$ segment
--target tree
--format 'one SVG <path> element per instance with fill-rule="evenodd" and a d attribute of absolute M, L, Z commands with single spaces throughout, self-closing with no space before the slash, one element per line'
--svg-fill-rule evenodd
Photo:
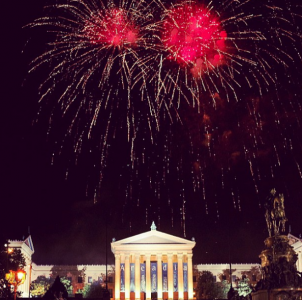
<path fill-rule="evenodd" d="M 197 289 L 197 294 L 199 299 L 212 299 L 223 298 L 224 296 L 223 286 L 219 283 L 215 282 L 213 274 L 209 271 L 202 271 L 199 275 Z"/>
<path fill-rule="evenodd" d="M 222 270 L 222 273 L 218 274 L 218 278 L 219 278 L 221 282 L 224 281 L 226 281 L 230 283 L 231 281 L 230 270 L 228 269 L 224 269 L 226 270 Z M 231 269 L 232 274 L 237 270 L 235 269 Z"/>
<path fill-rule="evenodd" d="M 61 281 L 65 287 L 67 291 L 68 294 L 72 294 L 73 293 L 73 289 L 71 281 L 66 277 L 61 277 Z"/>
<path fill-rule="evenodd" d="M 22 269 L 26 266 L 26 262 L 24 257 L 20 249 L 15 249 L 9 248 L 9 245 L 7 241 L 0 240 L 1 245 L 0 246 L 0 298 L 8 298 L 12 296 L 12 293 L 9 285 L 6 279 L 5 278 L 5 274 L 10 270 L 16 271 Z M 3 246 L 6 244 L 8 246 Z M 20 294 L 19 291 L 18 294 Z"/>
<path fill-rule="evenodd" d="M 252 288 L 250 286 L 250 282 L 248 278 L 244 278 L 244 279 L 238 281 L 236 289 L 238 291 L 238 295 L 241 297 L 245 298 L 246 297 L 252 292 Z"/>
<path fill-rule="evenodd" d="M 75 293 L 79 290 L 81 290 L 84 288 L 85 276 L 85 267 L 81 270 L 79 270 L 77 266 L 54 265 L 51 270 L 50 276 L 55 279 L 58 275 L 60 277 L 62 282 L 65 286 L 69 294 L 71 294 Z M 81 282 L 80 283 L 79 278 L 81 278 Z"/>
<path fill-rule="evenodd" d="M 33 296 L 43 296 L 49 288 L 51 284 L 51 279 L 44 276 L 38 276 L 38 278 L 31 283 L 30 288 L 30 294 Z"/>
<path fill-rule="evenodd" d="M 60 280 L 60 278 L 61 277 L 57 276 L 52 286 L 48 289 L 43 298 L 49 300 L 53 300 L 60 299 L 62 298 L 67 299 L 68 295 L 67 291 L 64 285 Z"/>
<path fill-rule="evenodd" d="M 86 298 L 103 298 L 103 295 L 106 290 L 103 286 L 103 284 L 97 281 L 90 285 L 86 285 L 84 288 L 83 292 L 83 296 Z"/>
<path fill-rule="evenodd" d="M 252 266 L 250 270 L 246 271 L 242 271 L 241 273 L 243 276 L 244 277 L 248 278 L 250 283 L 252 286 L 256 286 L 257 282 L 261 280 L 262 276 L 262 275 L 261 271 L 260 266 Z"/>

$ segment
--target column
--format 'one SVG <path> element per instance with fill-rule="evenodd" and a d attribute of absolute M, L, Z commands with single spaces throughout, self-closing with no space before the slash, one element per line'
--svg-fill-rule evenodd
<path fill-rule="evenodd" d="M 177 256 L 178 260 L 178 298 L 179 300 L 183 300 L 184 298 L 183 278 L 183 254 L 181 253 L 180 252 Z"/>
<path fill-rule="evenodd" d="M 167 255 L 168 259 L 168 299 L 171 300 L 173 299 L 173 259 L 173 254 L 169 254 Z"/>
<path fill-rule="evenodd" d="M 162 286 L 162 256 L 161 254 L 157 254 L 157 296 L 158 300 L 162 300 L 163 295 Z"/>
<path fill-rule="evenodd" d="M 298 254 L 298 265 L 297 270 L 300 272 L 302 272 L 302 255 L 301 250 Z"/>
<path fill-rule="evenodd" d="M 117 254 L 115 256 L 115 300 L 119 300 L 120 298 L 120 266 L 120 256 L 121 255 Z"/>
<path fill-rule="evenodd" d="M 129 300 L 130 298 L 130 267 L 129 254 L 126 254 L 125 257 L 125 300 Z"/>
<path fill-rule="evenodd" d="M 193 273 L 192 256 L 194 255 L 190 254 L 187 254 L 188 260 L 188 298 L 189 300 L 193 299 Z"/>
<path fill-rule="evenodd" d="M 151 277 L 150 260 L 150 254 L 146 254 L 146 300 L 151 300 Z"/>
<path fill-rule="evenodd" d="M 140 299 L 140 260 L 140 256 L 139 254 L 135 254 L 135 299 L 138 300 Z"/>

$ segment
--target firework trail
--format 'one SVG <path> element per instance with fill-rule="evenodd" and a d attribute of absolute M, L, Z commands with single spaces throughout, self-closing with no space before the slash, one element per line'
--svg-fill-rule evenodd
<path fill-rule="evenodd" d="M 294 77 L 292 71 L 301 61 L 301 35 L 298 29 L 299 7 L 289 1 L 279 5 L 269 0 L 259 3 L 253 0 L 241 1 L 213 1 L 202 3 L 195 1 L 184 1 L 169 5 L 162 1 L 135 1 L 106 4 L 92 0 L 74 0 L 52 6 L 49 11 L 49 16 L 40 18 L 28 26 L 34 28 L 46 28 L 51 39 L 46 51 L 32 62 L 31 72 L 44 68 L 50 70 L 47 78 L 40 86 L 41 110 L 48 101 L 52 109 L 49 127 L 55 127 L 56 114 L 66 119 L 57 138 L 61 141 L 57 151 L 60 155 L 66 144 L 72 144 L 76 157 L 92 151 L 95 155 L 92 163 L 98 171 L 96 186 L 101 185 L 113 141 L 118 139 L 127 141 L 124 151 L 127 169 L 120 172 L 130 179 L 125 185 L 126 199 L 136 199 L 138 207 L 140 196 L 134 190 L 151 189 L 159 203 L 162 198 L 170 199 L 175 196 L 167 187 L 175 187 L 175 180 L 180 191 L 175 205 L 181 208 L 182 225 L 185 229 L 185 206 L 186 190 L 190 189 L 200 194 L 208 212 L 207 198 L 209 194 L 207 170 L 214 165 L 219 172 L 220 186 L 223 191 L 228 184 L 226 178 L 238 160 L 246 161 L 257 193 L 261 178 L 257 158 L 266 153 L 275 153 L 271 163 L 280 165 L 279 152 L 289 144 L 282 138 L 270 141 L 265 131 L 269 122 L 261 105 L 256 104 L 259 98 L 272 111 L 274 124 L 280 124 L 279 116 L 284 112 L 276 103 L 281 102 L 279 93 L 281 80 Z M 301 109 L 292 99 L 286 111 L 295 111 L 293 119 L 299 121 Z M 231 195 L 235 206 L 240 207 L 239 191 L 232 187 Z M 238 179 L 235 173 L 233 182 L 236 187 Z M 190 178 L 190 185 L 183 178 Z M 169 207 L 172 201 L 166 200 Z M 196 107 L 196 113 L 190 110 Z"/>
<path fill-rule="evenodd" d="M 194 1 L 184 1 L 167 8 L 162 1 L 148 3 L 141 1 L 122 2 L 118 6 L 111 2 L 106 5 L 101 2 L 82 0 L 75 0 L 68 3 L 55 5 L 55 16 L 46 17 L 36 20 L 30 27 L 47 27 L 56 37 L 49 45 L 50 49 L 33 61 L 31 72 L 45 64 L 50 64 L 50 72 L 48 78 L 41 85 L 41 101 L 55 90 L 59 90 L 59 82 L 63 87 L 58 98 L 64 114 L 73 106 L 90 111 L 93 106 L 88 134 L 90 138 L 92 129 L 102 114 L 102 108 L 112 104 L 113 99 L 127 102 L 127 117 L 125 121 L 128 127 L 128 140 L 134 139 L 137 125 L 135 113 L 138 97 L 147 106 L 145 119 L 149 118 L 149 124 L 152 139 L 153 127 L 159 131 L 160 111 L 165 108 L 172 121 L 172 112 L 185 98 L 188 103 L 199 106 L 205 94 L 210 95 L 215 106 L 215 94 L 225 94 L 228 99 L 239 101 L 238 92 L 247 87 L 257 91 L 261 95 L 269 86 L 277 83 L 276 66 L 288 69 L 295 59 L 283 45 L 296 49 L 295 44 L 299 34 L 296 30 L 295 24 L 290 22 L 294 15 L 291 10 L 271 5 L 269 0 L 257 6 L 251 1 L 224 1 L 216 6 L 213 1 L 202 5 Z M 100 95 L 100 103 L 95 105 L 97 95 Z M 87 99 L 92 93 L 94 100 Z"/>
<path fill-rule="evenodd" d="M 104 113 L 108 108 L 112 109 L 120 105 L 119 102 L 126 102 L 126 107 L 122 104 L 123 109 L 127 112 L 125 121 L 128 125 L 128 141 L 130 138 L 131 126 L 136 126 L 133 97 L 130 93 L 137 85 L 136 98 L 141 97 L 144 102 L 143 98 L 146 92 L 146 80 L 145 76 L 147 65 L 140 58 L 140 53 L 156 46 L 152 38 L 153 28 L 157 26 L 153 22 L 152 8 L 143 1 L 134 2 L 122 2 L 117 5 L 110 1 L 107 5 L 98 1 L 75 0 L 49 7 L 50 16 L 43 17 L 28 25 L 32 28 L 45 28 L 53 41 L 49 42 L 47 50 L 31 62 L 30 73 L 46 66 L 50 70 L 46 80 L 40 86 L 40 103 L 50 98 L 50 94 L 56 93 L 57 103 L 61 108 L 63 116 L 72 110 L 74 116 L 71 120 L 68 131 L 71 131 L 80 118 L 81 111 L 85 110 L 87 116 L 84 121 L 88 124 L 85 134 L 90 138 L 98 120 L 103 118 L 103 113 L 108 120 L 108 113 Z M 156 102 L 148 101 L 149 118 L 156 118 L 157 112 Z"/>
<path fill-rule="evenodd" d="M 225 94 L 229 101 L 240 101 L 240 91 L 250 89 L 262 96 L 271 86 L 276 85 L 278 81 L 277 70 L 282 68 L 286 72 L 297 60 L 301 60 L 299 49 L 301 34 L 298 29 L 297 23 L 298 15 L 292 12 L 298 8 L 287 3 L 288 7 L 274 5 L 271 0 L 255 4 L 251 1 L 211 1 L 207 4 L 194 1 L 184 1 L 168 7 L 160 2 L 163 12 L 160 37 L 162 50 L 161 60 L 155 63 L 161 66 L 157 76 L 153 76 L 160 94 L 171 90 L 171 102 L 184 97 L 188 102 L 199 105 L 209 94 L 215 106 L 215 94 Z"/>

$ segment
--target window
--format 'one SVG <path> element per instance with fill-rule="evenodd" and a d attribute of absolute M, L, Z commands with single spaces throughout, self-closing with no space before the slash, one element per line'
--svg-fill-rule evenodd
<path fill-rule="evenodd" d="M 252 276 L 252 281 L 256 281 L 257 279 L 256 280 L 256 275 L 254 273 Z"/>
<path fill-rule="evenodd" d="M 92 283 L 92 277 L 90 275 L 88 278 L 88 283 Z"/>
<path fill-rule="evenodd" d="M 242 280 L 246 279 L 246 275 L 242 275 Z"/>
<path fill-rule="evenodd" d="M 113 298 L 113 289 L 109 289 L 110 297 L 111 298 Z"/>
<path fill-rule="evenodd" d="M 71 284 L 72 280 L 72 277 L 67 277 L 67 279 Z"/>
<path fill-rule="evenodd" d="M 236 275 L 232 275 L 232 282 L 235 282 L 236 280 Z"/>
<path fill-rule="evenodd" d="M 222 280 L 226 280 L 226 275 L 222 275 Z"/>
<path fill-rule="evenodd" d="M 83 279 L 80 275 L 78 278 L 78 283 L 82 283 L 83 281 Z"/>
<path fill-rule="evenodd" d="M 103 283 L 103 277 L 102 276 L 98 276 L 98 281 L 99 283 Z"/>

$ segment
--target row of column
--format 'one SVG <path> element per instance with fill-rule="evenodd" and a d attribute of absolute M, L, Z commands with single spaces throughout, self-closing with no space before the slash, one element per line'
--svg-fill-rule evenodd
<path fill-rule="evenodd" d="M 115 254 L 115 298 L 116 300 L 120 299 L 121 279 L 121 263 L 125 263 L 125 300 L 130 300 L 130 255 L 126 254 Z M 184 254 L 177 254 L 178 270 L 178 300 L 184 300 L 183 267 L 183 262 Z M 162 255 L 156 255 L 157 259 L 157 296 L 159 300 L 163 299 L 162 276 Z M 151 300 L 151 254 L 148 255 L 144 255 L 146 259 L 146 300 Z M 169 300 L 174 298 L 173 295 L 173 254 L 167 254 L 168 262 L 168 296 Z M 134 254 L 135 260 L 135 299 L 140 299 L 140 259 L 141 255 L 137 254 Z M 193 299 L 193 275 L 192 254 L 186 254 L 187 259 L 188 273 L 188 299 Z"/>

